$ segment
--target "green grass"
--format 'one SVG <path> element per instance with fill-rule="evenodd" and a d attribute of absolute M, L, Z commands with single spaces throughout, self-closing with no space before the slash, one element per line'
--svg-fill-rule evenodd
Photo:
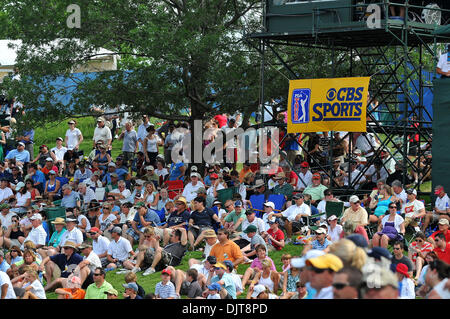
<path fill-rule="evenodd" d="M 300 256 L 303 246 L 299 245 L 287 244 L 283 250 L 275 252 L 269 252 L 269 257 L 272 258 L 278 271 L 281 271 L 282 268 L 281 255 L 288 253 L 294 256 Z M 142 286 L 147 293 L 154 292 L 156 284 L 161 280 L 160 276 L 161 272 L 157 272 L 148 276 L 142 276 L 142 271 L 137 274 L 137 283 Z M 119 292 L 119 299 L 123 299 L 122 295 L 124 291 L 123 287 L 125 274 L 116 274 L 117 270 L 113 271 L 107 272 L 105 280 L 112 284 L 115 289 Z M 174 268 L 179 269 L 184 271 L 188 270 L 188 260 L 191 258 L 202 259 L 202 252 L 198 251 L 188 251 L 182 260 L 181 264 Z M 240 265 L 237 270 L 238 274 L 244 274 L 245 270 L 249 267 L 249 263 L 245 265 Z M 58 297 L 53 291 L 46 294 L 48 299 L 55 299 Z M 245 299 L 248 289 L 248 285 L 245 290 L 237 299 Z M 185 299 L 185 296 L 181 297 Z"/>

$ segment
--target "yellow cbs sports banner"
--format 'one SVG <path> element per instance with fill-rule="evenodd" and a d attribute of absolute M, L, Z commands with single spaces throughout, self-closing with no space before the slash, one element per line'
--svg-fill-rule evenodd
<path fill-rule="evenodd" d="M 331 131 L 366 132 L 366 120 L 368 88 L 370 77 L 356 77 L 354 78 L 312 79 L 308 80 L 291 80 L 289 89 L 287 125 L 288 133 L 316 132 Z"/>

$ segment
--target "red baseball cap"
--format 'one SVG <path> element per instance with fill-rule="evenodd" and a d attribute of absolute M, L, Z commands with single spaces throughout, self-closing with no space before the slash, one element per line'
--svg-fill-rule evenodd
<path fill-rule="evenodd" d="M 314 173 L 312 177 L 312 179 L 321 179 L 321 175 L 318 173 Z"/>
<path fill-rule="evenodd" d="M 166 274 L 170 276 L 171 275 L 171 271 L 169 269 L 166 269 L 162 270 L 161 274 Z"/>
<path fill-rule="evenodd" d="M 439 188 L 437 188 L 434 193 L 435 195 L 439 195 L 443 190 L 445 188 L 441 187 Z"/>
<path fill-rule="evenodd" d="M 100 231 L 100 229 L 96 227 L 91 227 L 90 231 L 88 232 L 94 232 L 99 233 Z"/>
<path fill-rule="evenodd" d="M 303 167 L 309 167 L 309 163 L 305 161 L 303 162 L 302 162 L 300 166 Z"/>
<path fill-rule="evenodd" d="M 408 269 L 408 268 L 405 264 L 401 263 L 397 264 L 396 268 L 396 272 L 397 272 L 404 275 L 405 276 L 409 278 Z"/>
<path fill-rule="evenodd" d="M 213 179 L 218 179 L 218 175 L 215 173 L 214 173 L 210 175 L 210 178 Z"/>

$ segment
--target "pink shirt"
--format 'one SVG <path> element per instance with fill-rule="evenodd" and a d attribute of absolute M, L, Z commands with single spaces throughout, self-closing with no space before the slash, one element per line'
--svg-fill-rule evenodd
<path fill-rule="evenodd" d="M 252 268 L 257 268 L 261 270 L 262 270 L 262 266 L 261 262 L 257 256 L 253 261 L 250 266 Z M 271 261 L 272 267 L 271 265 L 271 270 L 276 271 L 276 268 L 273 261 L 270 257 L 267 256 L 265 259 L 267 259 Z"/>

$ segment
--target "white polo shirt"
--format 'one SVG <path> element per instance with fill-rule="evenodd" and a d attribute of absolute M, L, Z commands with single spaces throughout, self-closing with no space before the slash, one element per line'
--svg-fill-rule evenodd
<path fill-rule="evenodd" d="M 88 260 L 89 262 L 89 266 L 88 266 L 92 273 L 97 267 L 102 267 L 102 265 L 100 259 L 96 253 L 92 250 L 88 257 L 84 256 L 83 258 L 84 260 Z"/>
<path fill-rule="evenodd" d="M 182 194 L 186 199 L 186 200 L 188 203 L 190 202 L 197 197 L 197 195 L 196 191 L 201 188 L 205 188 L 204 184 L 201 182 L 196 182 L 198 183 L 194 186 L 193 187 L 192 183 L 188 183 L 185 187 Z"/>
<path fill-rule="evenodd" d="M 445 194 L 442 198 L 438 197 L 436 199 L 435 203 L 435 207 L 440 210 L 444 210 L 445 211 L 448 207 L 449 209 L 449 200 L 450 200 L 447 194 Z"/>
<path fill-rule="evenodd" d="M 438 65 L 437 63 L 437 68 L 439 68 L 444 72 L 448 72 L 450 69 L 450 64 L 448 60 L 448 53 L 445 53 L 440 55 Z"/>
<path fill-rule="evenodd" d="M 24 241 L 24 243 L 28 241 L 32 241 L 36 246 L 39 245 L 45 245 L 47 236 L 47 234 L 45 230 L 41 224 L 37 227 L 32 229 Z M 23 243 L 20 250 L 24 250 L 24 244 Z"/>
<path fill-rule="evenodd" d="M 71 241 L 78 245 L 82 243 L 83 241 L 83 235 L 81 231 L 76 227 L 70 231 L 68 230 L 61 235 L 60 243 L 60 247 L 63 247 L 66 241 Z"/>
<path fill-rule="evenodd" d="M 105 237 L 100 235 L 97 240 L 93 240 L 92 243 L 93 247 L 93 251 L 98 255 L 101 255 L 108 251 L 108 247 L 110 243 L 110 241 L 109 239 Z"/>
<path fill-rule="evenodd" d="M 4 189 L 0 189 L 0 202 L 5 199 L 13 195 L 14 195 L 11 189 L 12 188 L 6 187 Z"/>
<path fill-rule="evenodd" d="M 123 261 L 127 260 L 132 249 L 130 242 L 126 239 L 122 237 L 120 237 L 118 241 L 112 240 L 111 241 L 108 247 L 108 254 L 113 258 L 123 262 Z"/>
<path fill-rule="evenodd" d="M 0 272 L 0 287 L 6 284 L 8 285 L 7 291 L 5 299 L 15 299 L 17 298 L 13 288 L 13 286 L 8 275 L 5 272 L 1 271 Z"/>
<path fill-rule="evenodd" d="M 287 218 L 290 222 L 294 221 L 296 216 L 300 214 L 307 216 L 311 216 L 311 211 L 310 207 L 307 204 L 303 203 L 299 206 L 295 205 L 292 205 L 284 211 L 282 213 L 283 216 Z"/>

